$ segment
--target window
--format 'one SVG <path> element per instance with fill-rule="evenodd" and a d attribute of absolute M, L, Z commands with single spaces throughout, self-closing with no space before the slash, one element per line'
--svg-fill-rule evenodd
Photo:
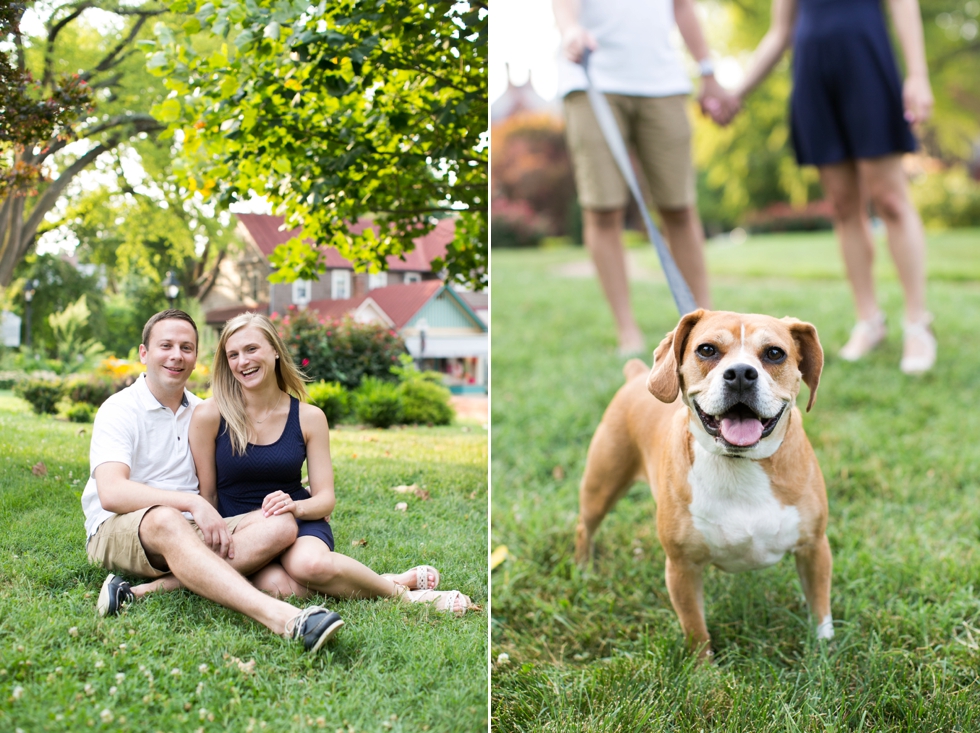
<path fill-rule="evenodd" d="M 415 272 L 405 272 L 403 283 L 408 284 L 418 282 L 422 282 L 421 273 Z"/>
<path fill-rule="evenodd" d="M 312 285 L 311 281 L 305 280 L 298 280 L 293 282 L 292 287 L 292 300 L 295 305 L 305 305 L 309 303 L 311 299 L 311 295 Z"/>
<path fill-rule="evenodd" d="M 368 290 L 384 287 L 387 285 L 387 272 L 380 272 L 378 273 L 370 273 L 368 277 Z"/>
<path fill-rule="evenodd" d="M 351 273 L 347 270 L 333 270 L 331 273 L 331 297 L 334 299 L 347 299 L 351 297 Z"/>

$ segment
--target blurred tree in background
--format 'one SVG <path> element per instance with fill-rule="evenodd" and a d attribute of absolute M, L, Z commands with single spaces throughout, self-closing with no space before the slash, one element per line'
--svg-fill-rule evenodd
<path fill-rule="evenodd" d="M 542 236 L 566 235 L 578 232 L 576 200 L 571 162 L 561 120 L 549 114 L 517 114 L 492 127 L 491 143 L 494 154 L 492 164 L 492 199 L 491 224 L 493 231 L 494 246 L 526 246 Z"/>

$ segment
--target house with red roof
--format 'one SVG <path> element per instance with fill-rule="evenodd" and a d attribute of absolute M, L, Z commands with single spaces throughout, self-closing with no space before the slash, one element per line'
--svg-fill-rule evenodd
<path fill-rule="evenodd" d="M 486 392 L 488 351 L 487 294 L 460 292 L 444 284 L 430 264 L 436 257 L 443 257 L 455 233 L 452 219 L 441 220 L 430 233 L 415 240 L 415 249 L 402 257 L 388 256 L 388 271 L 375 274 L 354 272 L 353 265 L 333 247 L 324 248 L 326 271 L 316 280 L 269 284 L 268 277 L 273 271 L 268 259 L 275 247 L 291 239 L 299 231 L 283 229 L 283 217 L 254 214 L 238 214 L 237 232 L 243 244 L 241 253 L 222 262 L 216 284 L 202 303 L 208 324 L 219 329 L 228 319 L 243 312 L 282 313 L 291 306 L 313 309 L 325 317 L 338 318 L 349 315 L 359 322 L 380 323 L 398 332 L 412 356 L 426 369 L 441 371 L 453 392 Z M 357 234 L 370 224 L 362 222 L 350 229 Z"/>

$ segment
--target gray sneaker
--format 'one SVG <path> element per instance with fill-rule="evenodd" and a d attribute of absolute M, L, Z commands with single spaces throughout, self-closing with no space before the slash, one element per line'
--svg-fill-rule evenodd
<path fill-rule="evenodd" d="M 123 605 L 134 601 L 135 597 L 131 590 L 130 584 L 114 574 L 110 573 L 103 583 L 97 603 L 98 614 L 103 617 L 118 614 Z"/>
<path fill-rule="evenodd" d="M 286 630 L 288 637 L 294 639 L 302 639 L 305 649 L 315 654 L 323 645 L 344 623 L 338 614 L 318 606 L 312 606 L 305 609 L 287 623 Z"/>

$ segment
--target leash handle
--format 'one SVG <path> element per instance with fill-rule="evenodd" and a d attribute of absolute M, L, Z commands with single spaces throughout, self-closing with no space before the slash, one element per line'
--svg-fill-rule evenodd
<path fill-rule="evenodd" d="M 651 242 L 657 253 L 677 309 L 682 316 L 697 309 L 696 303 L 688 285 L 672 257 L 667 245 L 653 222 L 643 197 L 624 142 L 611 109 L 604 95 L 594 87 L 588 69 L 588 64 L 592 51 L 586 47 L 582 55 L 581 64 L 587 80 L 586 92 L 604 137 L 617 164 L 626 181 L 631 192 L 638 205 Z"/>

